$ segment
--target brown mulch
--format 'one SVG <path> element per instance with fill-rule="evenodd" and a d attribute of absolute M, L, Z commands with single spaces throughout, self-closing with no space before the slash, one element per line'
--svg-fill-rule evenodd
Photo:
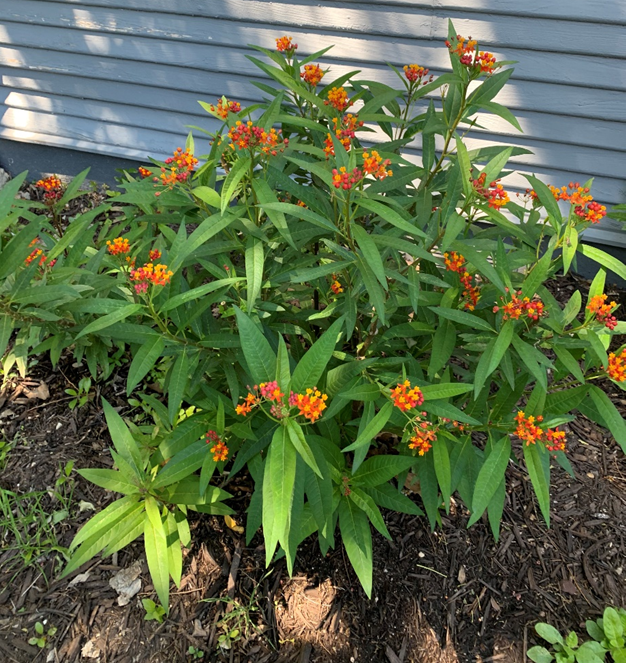
<path fill-rule="evenodd" d="M 12 551 L 0 546 L 0 661 L 14 662 L 175 663 L 194 660 L 186 653 L 190 645 L 205 651 L 204 661 L 251 663 L 415 663 L 524 662 L 526 649 L 536 643 L 532 625 L 544 620 L 562 629 L 581 629 L 586 619 L 600 615 L 605 605 L 626 605 L 626 457 L 606 432 L 582 416 L 569 425 L 569 457 L 577 477 L 571 478 L 557 466 L 552 471 L 552 529 L 542 521 L 524 469 L 510 466 L 501 538 L 495 542 L 485 521 L 467 530 L 468 511 L 454 501 L 440 528 L 431 533 L 425 519 L 385 512 L 391 542 L 374 533 L 374 588 L 371 602 L 364 594 L 340 545 L 323 558 L 314 539 L 303 543 L 292 579 L 281 560 L 266 571 L 262 538 L 258 533 L 248 548 L 241 535 L 226 526 L 223 518 L 199 516 L 191 520 L 193 545 L 186 553 L 181 587 L 172 591 L 170 616 L 162 624 L 145 620 L 140 598 L 155 598 L 139 542 L 108 559 L 97 558 L 66 580 L 55 581 L 61 562 L 54 552 L 16 573 Z M 21 493 L 52 488 L 62 465 L 74 459 L 79 467 L 112 465 L 107 428 L 99 404 L 101 395 L 132 419 L 126 398 L 123 369 L 105 385 L 94 384 L 94 398 L 84 407 L 69 411 L 65 389 L 76 385 L 87 369 L 65 356 L 54 370 L 45 359 L 33 368 L 27 380 L 13 378 L 0 395 L 0 439 L 14 443 L 0 471 L 0 488 Z M 100 510 L 110 503 L 112 496 L 74 474 L 74 513 L 56 527 L 60 543 L 65 547 L 91 514 L 77 509 L 81 500 Z M 141 590 L 125 607 L 117 604 L 117 593 L 109 584 L 112 575 L 140 561 Z M 249 478 L 243 473 L 227 486 L 241 524 L 250 492 Z M 36 620 L 59 629 L 44 650 L 28 645 Z M 574 276 L 550 283 L 551 290 L 561 302 L 587 283 Z M 626 396 L 610 383 L 601 385 L 624 413 Z M 219 636 L 237 629 L 229 650 L 218 646 Z M 46 506 L 55 510 L 54 497 L 49 497 Z"/>

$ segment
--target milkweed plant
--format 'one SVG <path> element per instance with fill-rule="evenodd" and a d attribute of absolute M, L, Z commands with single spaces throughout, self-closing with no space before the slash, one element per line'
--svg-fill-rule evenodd
<path fill-rule="evenodd" d="M 255 485 L 246 515 L 246 541 L 262 529 L 268 565 L 280 554 L 291 573 L 301 541 L 316 534 L 321 553 L 342 544 L 368 597 L 374 584 L 371 525 L 390 539 L 380 507 L 426 518 L 434 528 L 455 497 L 469 511 L 469 526 L 484 518 L 497 539 L 506 498 L 506 470 L 510 463 L 525 466 L 546 524 L 550 522 L 550 471 L 569 471 L 567 425 L 580 412 L 608 429 L 626 451 L 626 425 L 597 380 L 626 386 L 626 352 L 613 338 L 626 330 L 603 290 L 607 269 L 626 278 L 626 266 L 606 253 L 579 241 L 580 233 L 603 218 L 607 209 L 592 198 L 590 182 L 551 185 L 527 174 L 528 189 L 517 196 L 506 190 L 507 163 L 524 149 L 499 145 L 468 150 L 464 138 L 484 113 L 496 114 L 520 130 L 516 117 L 494 99 L 514 70 L 449 27 L 450 72 L 435 76 L 417 63 L 395 69 L 397 87 L 358 78 L 355 71 L 333 78 L 320 60 L 328 48 L 301 59 L 291 37 L 279 37 L 275 51 L 257 47 L 259 57 L 248 57 L 265 77 L 257 83 L 266 100 L 246 108 L 225 97 L 201 105 L 222 127 L 210 136 L 210 153 L 195 156 L 192 136 L 164 162 L 154 161 L 124 174 L 119 191 L 98 207 L 61 222 L 66 204 L 78 195 L 84 172 L 67 186 L 55 177 L 37 183 L 44 195 L 40 203 L 15 198 L 24 173 L 0 192 L 0 348 L 5 376 L 15 366 L 24 374 L 31 356 L 47 352 L 55 365 L 65 350 L 86 363 L 94 381 L 109 379 L 121 355 L 128 357 L 127 393 L 153 414 L 154 425 L 125 420 L 107 401 L 103 405 L 113 444 L 114 469 L 84 469 L 80 473 L 91 482 L 122 495 L 83 526 L 74 539 L 67 575 L 98 554 L 110 555 L 143 535 L 148 564 L 160 602 L 167 608 L 170 580 L 181 582 L 182 548 L 190 545 L 189 512 L 230 515 L 228 483 L 246 469 Z M 569 271 L 580 253 L 600 266 L 586 300 L 577 290 L 563 307 L 545 286 L 547 279 Z M 155 369 L 163 376 L 163 398 L 141 387 Z M 419 483 L 419 504 L 403 492 L 408 473 L 414 486 Z"/>

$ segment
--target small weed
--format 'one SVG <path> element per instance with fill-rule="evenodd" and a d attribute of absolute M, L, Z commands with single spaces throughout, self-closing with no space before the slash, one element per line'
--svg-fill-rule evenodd
<path fill-rule="evenodd" d="M 51 639 L 57 633 L 57 628 L 51 625 L 46 631 L 44 624 L 38 621 L 37 621 L 35 625 L 35 631 L 36 635 L 28 640 L 29 645 L 35 645 L 41 649 L 45 647 L 49 639 Z"/>
<path fill-rule="evenodd" d="M 151 620 L 155 620 L 159 623 L 162 623 L 165 613 L 165 609 L 160 605 L 156 603 L 150 599 L 142 599 L 142 602 L 145 612 L 144 620 L 148 621 Z"/>
<path fill-rule="evenodd" d="M 243 636 L 247 638 L 251 630 L 259 630 L 251 618 L 251 613 L 258 612 L 259 608 L 256 604 L 256 587 L 246 605 L 235 599 L 229 597 L 225 597 L 210 599 L 204 599 L 204 602 L 225 604 L 229 607 L 217 625 L 224 631 L 218 636 L 218 648 L 227 650 L 231 648 L 232 644 L 237 641 Z"/>
<path fill-rule="evenodd" d="M 191 657 L 193 660 L 202 659 L 204 656 L 204 651 L 200 649 L 194 647 L 190 645 L 187 651 L 187 655 Z"/>
<path fill-rule="evenodd" d="M 82 378 L 79 382 L 77 389 L 65 389 L 65 393 L 73 397 L 69 404 L 70 409 L 73 410 L 77 407 L 83 407 L 90 399 L 92 395 L 90 392 L 91 386 L 91 378 Z"/>
<path fill-rule="evenodd" d="M 69 558 L 68 550 L 59 544 L 56 528 L 62 522 L 68 518 L 73 504 L 74 481 L 71 476 L 73 461 L 60 468 L 60 475 L 54 486 L 46 491 L 37 491 L 21 494 L 0 488 L 0 540 L 4 549 L 15 551 L 15 555 L 5 562 L 8 568 L 15 569 L 16 573 L 32 564 L 39 564 L 42 558 L 52 553 L 57 553 L 65 559 Z M 50 504 L 59 508 L 51 510 Z"/>

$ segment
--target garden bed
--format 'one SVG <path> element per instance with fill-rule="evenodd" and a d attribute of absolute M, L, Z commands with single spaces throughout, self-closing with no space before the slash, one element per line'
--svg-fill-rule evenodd
<path fill-rule="evenodd" d="M 510 466 L 501 537 L 496 544 L 485 522 L 467 530 L 468 512 L 453 505 L 441 528 L 431 533 L 426 519 L 386 511 L 385 517 L 393 541 L 374 534 L 375 583 L 371 602 L 366 597 L 340 546 L 323 559 L 313 538 L 301 547 L 293 579 L 281 561 L 265 571 L 263 541 L 259 533 L 247 548 L 242 535 L 227 527 L 222 517 L 202 516 L 193 521 L 193 546 L 187 553 L 180 590 L 172 593 L 170 617 L 162 624 L 145 620 L 139 597 L 154 597 L 144 561 L 140 594 L 121 608 L 109 580 L 117 571 L 145 558 L 139 543 L 110 558 L 89 563 L 86 581 L 54 580 L 55 554 L 40 559 L 41 572 L 32 565 L 15 576 L 8 563 L 10 552 L 1 553 L 0 655 L 4 661 L 45 661 L 47 653 L 27 644 L 37 620 L 59 629 L 51 642 L 59 661 L 155 662 L 193 660 L 186 653 L 190 645 L 206 652 L 203 660 L 269 662 L 411 661 L 415 662 L 524 661 L 524 651 L 536 641 L 532 626 L 542 620 L 563 628 L 578 628 L 586 618 L 600 615 L 605 604 L 626 605 L 626 457 L 601 427 L 581 416 L 569 426 L 570 460 L 577 478 L 573 479 L 559 468 L 553 473 L 552 526 L 548 531 L 540 516 L 526 472 Z M 62 466 L 73 459 L 78 467 L 111 465 L 107 427 L 98 403 L 101 395 L 132 418 L 125 396 L 123 368 L 104 387 L 96 386 L 94 401 L 70 412 L 65 388 L 72 388 L 88 372 L 67 356 L 55 370 L 43 359 L 25 380 L 13 379 L 0 398 L 0 422 L 5 440 L 14 440 L 0 477 L 0 488 L 21 493 L 52 488 Z M 56 526 L 65 547 L 91 512 L 77 512 L 81 499 L 101 510 L 112 496 L 76 475 L 72 519 Z M 235 521 L 242 524 L 252 485 L 244 473 L 227 487 L 234 495 Z M 241 629 L 230 650 L 218 650 L 221 621 L 230 614 L 229 627 Z M 552 292 L 566 300 L 577 283 L 574 276 L 552 282 Z M 612 384 L 602 385 L 623 413 L 626 399 Z M 51 500 L 45 504 L 52 512 L 56 507 Z"/>

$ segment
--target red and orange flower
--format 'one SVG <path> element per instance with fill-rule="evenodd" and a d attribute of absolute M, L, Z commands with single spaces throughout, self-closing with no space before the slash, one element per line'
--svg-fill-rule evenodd
<path fill-rule="evenodd" d="M 391 392 L 391 398 L 395 407 L 398 407 L 402 412 L 406 412 L 411 409 L 418 407 L 424 402 L 424 397 L 422 391 L 418 386 L 412 387 L 409 380 L 405 380 L 403 383 L 399 383 Z"/>

